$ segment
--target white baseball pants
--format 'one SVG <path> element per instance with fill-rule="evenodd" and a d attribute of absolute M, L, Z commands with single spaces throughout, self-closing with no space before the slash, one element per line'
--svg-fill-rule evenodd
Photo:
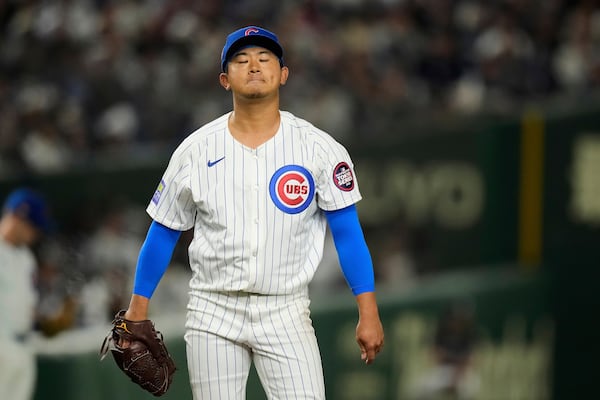
<path fill-rule="evenodd" d="M 269 400 L 289 399 L 316 400 L 325 400 L 324 380 L 320 354 L 308 306 L 310 302 L 306 295 L 273 296 L 242 293 L 193 293 L 189 302 L 185 336 L 188 367 L 193 395 L 195 400 L 246 400 L 246 385 L 252 361 Z"/>

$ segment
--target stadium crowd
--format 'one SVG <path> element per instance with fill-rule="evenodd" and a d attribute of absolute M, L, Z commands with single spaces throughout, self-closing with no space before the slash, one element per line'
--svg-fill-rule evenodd
<path fill-rule="evenodd" d="M 284 107 L 311 121 L 347 144 L 392 135 L 418 133 L 402 131 L 401 119 L 413 115 L 497 113 L 512 112 L 526 102 L 557 96 L 582 96 L 600 86 L 600 2 L 593 0 L 312 0 L 297 1 L 231 0 L 17 0 L 0 2 L 0 177 L 56 173 L 123 156 L 131 159 L 169 153 L 189 132 L 231 108 L 218 83 L 219 57 L 225 36 L 232 28 L 255 23 L 277 32 L 285 46 L 285 60 L 295 77 L 282 92 Z M 119 209 L 98 219 L 87 237 L 70 248 L 63 243 L 41 247 L 40 291 L 46 299 L 40 313 L 52 313 L 74 301 L 89 305 L 73 325 L 108 319 L 130 287 L 123 277 L 131 275 L 147 221 L 140 210 Z M 187 278 L 184 272 L 174 279 L 174 287 Z M 184 239 L 178 260 L 185 265 Z M 46 327 L 49 334 L 63 327 Z"/>
<path fill-rule="evenodd" d="M 218 84 L 219 56 L 225 35 L 235 26 L 258 23 L 278 32 L 286 48 L 286 61 L 295 77 L 283 93 L 285 107 L 302 115 L 346 142 L 404 132 L 396 127 L 399 118 L 417 113 L 499 111 L 512 110 L 524 101 L 573 91 L 578 95 L 600 84 L 600 13 L 596 0 L 324 0 L 284 1 L 101 0 L 18 0 L 0 2 L 0 171 L 5 174 L 26 168 L 34 172 L 60 171 L 87 162 L 106 152 L 140 155 L 152 148 L 168 151 L 194 128 L 229 109 L 230 105 Z"/>

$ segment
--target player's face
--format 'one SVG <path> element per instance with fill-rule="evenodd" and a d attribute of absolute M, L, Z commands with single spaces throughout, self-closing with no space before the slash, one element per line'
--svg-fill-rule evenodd
<path fill-rule="evenodd" d="M 13 228 L 11 232 L 10 242 L 18 246 L 29 246 L 35 243 L 40 237 L 40 231 L 33 225 L 27 221 L 19 217 L 14 214 L 9 214 L 5 217 L 10 221 L 10 224 Z"/>
<path fill-rule="evenodd" d="M 269 50 L 261 47 L 248 47 L 241 50 L 234 54 L 228 64 L 228 72 L 220 74 L 220 79 L 222 86 L 238 95 L 249 99 L 267 97 L 278 91 L 279 87 L 287 82 L 288 71 L 287 67 L 281 67 L 277 56 Z"/>

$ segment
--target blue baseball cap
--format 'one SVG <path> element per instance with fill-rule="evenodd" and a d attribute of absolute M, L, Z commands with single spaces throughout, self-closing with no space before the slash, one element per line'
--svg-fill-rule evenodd
<path fill-rule="evenodd" d="M 279 42 L 278 37 L 273 33 L 263 28 L 256 26 L 248 26 L 237 30 L 228 35 L 221 54 L 221 68 L 222 72 L 227 72 L 227 63 L 233 54 L 234 54 L 241 48 L 253 45 L 263 47 L 271 51 L 279 58 L 280 64 L 282 67 L 284 65 L 283 58 L 283 49 Z"/>
<path fill-rule="evenodd" d="M 26 221 L 41 231 L 48 232 L 53 227 L 53 223 L 50 217 L 49 208 L 44 198 L 40 193 L 28 188 L 20 188 L 11 192 L 6 199 L 4 205 L 4 212 L 14 214 Z"/>

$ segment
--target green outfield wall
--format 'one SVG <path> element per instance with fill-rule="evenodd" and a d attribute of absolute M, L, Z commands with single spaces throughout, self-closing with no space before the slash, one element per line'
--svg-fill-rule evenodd
<path fill-rule="evenodd" d="M 386 330 L 386 349 L 372 366 L 362 364 L 354 336 L 356 321 L 356 310 L 351 296 L 338 295 L 314 300 L 312 316 L 322 352 L 328 399 L 359 400 L 412 399 L 415 386 L 428 372 L 430 366 L 431 338 L 441 312 L 450 304 L 467 305 L 472 310 L 477 331 L 477 339 L 473 353 L 473 365 L 480 382 L 477 399 L 550 399 L 554 334 L 554 324 L 548 307 L 548 281 L 541 275 L 518 272 L 514 266 L 504 266 L 491 269 L 483 268 L 476 271 L 453 271 L 424 283 L 419 288 L 400 295 L 392 293 L 380 293 L 381 316 Z M 45 355 L 39 357 L 39 380 L 35 400 L 103 399 L 130 400 L 154 398 L 136 387 L 123 375 L 110 358 L 100 362 L 97 349 L 79 354 Z M 183 400 L 191 398 L 185 363 L 185 345 L 181 335 L 171 334 L 166 340 L 178 366 L 172 389 L 163 398 Z M 257 400 L 266 398 L 254 371 L 249 380 L 248 399 Z M 102 338 L 96 337 L 99 344 Z"/>

